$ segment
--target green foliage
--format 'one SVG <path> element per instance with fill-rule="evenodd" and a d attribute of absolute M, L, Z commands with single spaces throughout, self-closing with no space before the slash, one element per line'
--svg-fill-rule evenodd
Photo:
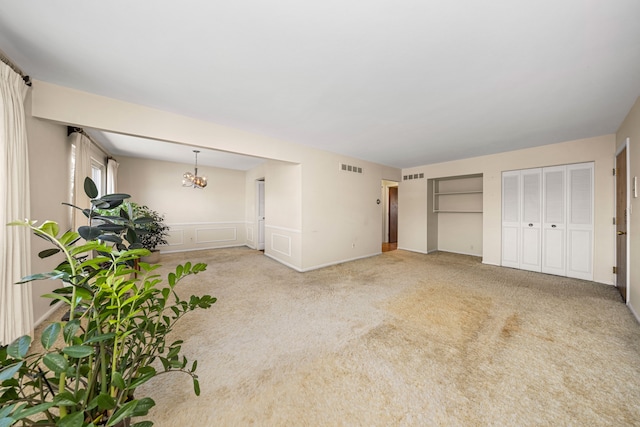
<path fill-rule="evenodd" d="M 149 250 L 153 250 L 160 245 L 166 245 L 169 228 L 164 222 L 164 216 L 145 205 L 141 205 L 131 202 L 123 201 L 122 205 L 116 208 L 110 209 L 96 209 L 98 221 L 107 221 L 110 223 L 101 225 L 103 230 L 111 229 L 116 233 L 121 233 L 123 238 L 130 243 L 134 243 Z"/>
<path fill-rule="evenodd" d="M 160 374 L 179 371 L 192 377 L 195 395 L 200 393 L 195 360 L 191 365 L 181 353 L 182 340 L 170 341 L 166 338 L 178 320 L 191 311 L 210 308 L 217 300 L 209 295 L 191 296 L 184 301 L 176 291 L 178 284 L 186 277 L 206 271 L 206 265 L 201 263 L 180 265 L 164 280 L 155 272 L 159 266 L 136 261 L 142 256 L 148 254 L 148 250 L 115 241 L 123 230 L 101 226 L 109 222 L 91 225 L 96 218 L 105 218 L 91 209 L 87 214 L 90 224 L 84 231 L 61 233 L 56 222 L 46 221 L 38 226 L 34 221 L 19 221 L 11 224 L 28 227 L 38 236 L 48 241 L 53 248 L 41 252 L 44 256 L 63 255 L 63 261 L 51 272 L 31 275 L 22 279 L 20 283 L 49 279 L 60 279 L 64 285 L 47 296 L 68 305 L 69 320 L 52 322 L 45 328 L 40 339 L 43 351 L 29 353 L 32 340 L 27 336 L 21 337 L 9 345 L 0 348 L 0 426 L 35 424 L 54 426 L 112 426 L 128 417 L 144 417 L 155 404 L 151 398 L 135 395 L 136 388 Z M 97 207 L 121 206 L 124 197 L 108 195 L 91 201 Z M 86 193 L 93 194 L 95 185 L 85 182 Z M 139 427 L 151 427 L 152 421 L 142 421 L 135 424 Z"/>

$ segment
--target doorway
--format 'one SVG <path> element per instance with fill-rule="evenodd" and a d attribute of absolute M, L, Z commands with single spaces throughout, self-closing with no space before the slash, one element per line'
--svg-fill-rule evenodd
<path fill-rule="evenodd" d="M 258 233 L 256 245 L 257 250 L 265 251 L 265 182 L 264 178 L 256 180 L 256 221 Z"/>
<path fill-rule="evenodd" d="M 382 186 L 383 192 L 382 197 L 384 202 L 383 219 L 382 252 L 385 252 L 397 249 L 398 233 L 398 183 L 394 181 L 390 181 L 382 180 Z"/>
<path fill-rule="evenodd" d="M 627 279 L 628 273 L 628 240 L 627 236 L 628 230 L 628 206 L 629 200 L 628 181 L 628 138 L 625 144 L 616 156 L 616 165 L 615 176 L 616 190 L 616 218 L 615 222 L 616 226 L 616 267 L 615 271 L 616 275 L 616 285 L 625 303 L 627 302 L 628 292 L 627 294 L 628 283 Z"/>

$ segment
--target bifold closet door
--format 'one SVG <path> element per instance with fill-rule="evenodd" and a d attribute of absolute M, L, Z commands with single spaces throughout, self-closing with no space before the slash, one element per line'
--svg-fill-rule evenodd
<path fill-rule="evenodd" d="M 502 265 L 522 269 L 589 280 L 593 280 L 594 167 L 593 163 L 576 164 L 506 172 L 502 173 Z"/>
<path fill-rule="evenodd" d="M 566 275 L 566 187 L 565 178 L 566 166 L 559 166 L 557 167 L 548 167 L 543 169 L 543 209 L 542 240 L 543 244 L 542 251 L 542 272 L 557 275 Z"/>
<path fill-rule="evenodd" d="M 521 171 L 521 192 L 522 198 L 521 213 L 520 256 L 520 269 L 535 271 L 541 271 L 541 253 L 542 249 L 541 236 L 541 224 L 542 178 L 541 169 L 529 169 Z"/>
<path fill-rule="evenodd" d="M 567 276 L 589 280 L 593 280 L 593 252 L 594 206 L 594 163 L 567 165 L 567 199 L 568 203 L 567 220 Z"/>
<path fill-rule="evenodd" d="M 519 258 L 520 224 L 520 171 L 512 171 L 502 173 L 502 260 L 501 265 L 508 267 L 520 268 Z"/>

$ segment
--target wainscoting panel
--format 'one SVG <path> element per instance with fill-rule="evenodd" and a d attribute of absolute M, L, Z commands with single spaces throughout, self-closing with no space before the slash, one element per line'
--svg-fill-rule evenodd
<path fill-rule="evenodd" d="M 288 257 L 291 257 L 291 237 L 285 235 L 273 233 L 271 235 L 271 248 L 272 250 Z"/>
<path fill-rule="evenodd" d="M 253 224 L 251 224 L 246 226 L 246 237 L 247 245 L 251 247 L 255 248 L 254 233 L 254 231 Z"/>
<path fill-rule="evenodd" d="M 265 224 L 265 255 L 266 255 L 294 269 L 300 271 L 301 267 L 301 230 L 283 227 L 273 226 Z"/>
<path fill-rule="evenodd" d="M 228 242 L 237 240 L 237 227 L 226 227 L 224 228 L 199 228 L 195 230 L 196 236 L 196 240 L 197 244 Z"/>
<path fill-rule="evenodd" d="M 237 246 L 241 246 L 246 244 L 244 233 L 242 233 L 246 226 L 246 221 L 239 221 L 235 222 L 219 222 L 167 224 L 170 228 L 167 240 L 169 245 L 159 247 L 162 253 L 179 252 L 185 251 L 207 249 Z M 238 235 L 242 235 L 239 239 Z"/>

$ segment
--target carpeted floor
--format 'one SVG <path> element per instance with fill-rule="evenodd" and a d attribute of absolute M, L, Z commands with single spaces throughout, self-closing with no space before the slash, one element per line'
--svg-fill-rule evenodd
<path fill-rule="evenodd" d="M 162 262 L 167 268 L 188 260 L 209 263 L 208 271 L 182 282 L 182 295 L 209 293 L 219 299 L 211 309 L 189 314 L 174 332 L 186 341 L 183 347 L 189 360 L 197 359 L 202 395 L 196 398 L 187 376 L 167 375 L 158 377 L 138 391 L 151 395 L 158 404 L 151 414 L 156 426 L 481 426 L 640 425 L 640 328 L 614 287 L 577 280 L 484 265 L 475 257 L 443 253 L 425 255 L 400 251 L 300 274 L 246 247 L 164 255 Z"/>

